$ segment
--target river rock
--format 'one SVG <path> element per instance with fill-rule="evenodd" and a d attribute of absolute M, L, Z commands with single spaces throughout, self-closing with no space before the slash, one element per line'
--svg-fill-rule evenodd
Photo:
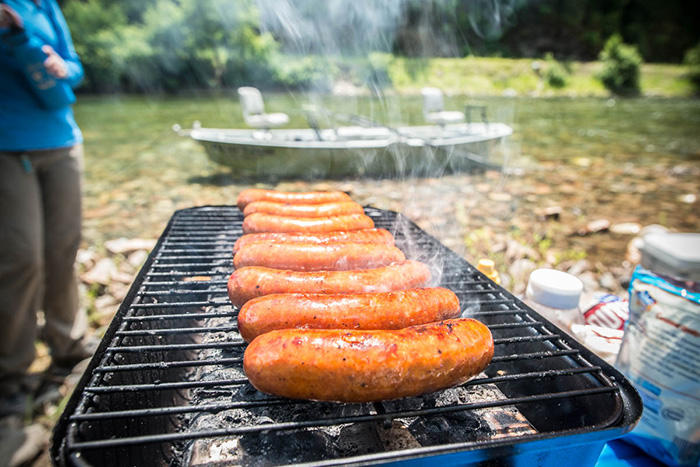
<path fill-rule="evenodd" d="M 640 224 L 632 222 L 626 222 L 624 223 L 617 223 L 610 226 L 610 231 L 613 233 L 623 235 L 635 235 L 640 232 L 641 228 Z"/>
<path fill-rule="evenodd" d="M 111 254 L 122 254 L 127 255 L 138 250 L 145 250 L 149 251 L 153 249 L 157 242 L 156 240 L 143 239 L 137 238 L 133 239 L 120 238 L 105 241 L 104 246 Z"/>
<path fill-rule="evenodd" d="M 523 258 L 524 259 L 519 259 L 513 262 L 509 269 L 509 273 L 517 290 L 512 290 L 513 293 L 517 295 L 524 292 L 530 273 L 536 269 L 537 269 L 537 264 L 531 260 Z"/>
<path fill-rule="evenodd" d="M 634 237 L 628 244 L 626 250 L 625 256 L 625 260 L 633 264 L 639 264 L 641 261 L 641 248 L 644 244 L 642 237 Z"/>
<path fill-rule="evenodd" d="M 505 254 L 507 262 L 513 262 L 519 259 L 528 258 L 534 260 L 538 260 L 540 255 L 532 247 L 524 245 L 514 240 L 510 239 L 506 241 L 507 247 Z"/>
<path fill-rule="evenodd" d="M 109 285 L 112 280 L 112 274 L 117 272 L 117 267 L 112 259 L 108 258 L 102 258 L 93 267 L 83 274 L 81 275 L 81 279 L 88 284 L 92 285 L 93 284 Z"/>
<path fill-rule="evenodd" d="M 135 275 L 131 273 L 117 269 L 111 273 L 112 282 L 116 282 L 127 285 L 131 284 Z"/>
<path fill-rule="evenodd" d="M 566 268 L 566 272 L 574 276 L 578 276 L 591 269 L 591 262 L 585 259 L 581 259 Z"/>
<path fill-rule="evenodd" d="M 640 236 L 642 237 L 649 234 L 656 233 L 664 233 L 669 232 L 669 229 L 665 226 L 658 224 L 651 224 L 642 228 L 640 232 Z"/>
<path fill-rule="evenodd" d="M 591 271 L 586 271 L 576 276 L 582 281 L 584 287 L 584 291 L 588 291 L 589 292 L 594 291 L 599 289 L 599 286 L 596 274 Z"/>
<path fill-rule="evenodd" d="M 558 256 L 556 252 L 554 250 L 548 249 L 544 254 L 544 259 L 548 266 L 551 267 L 556 264 L 557 264 L 558 260 Z"/>
<path fill-rule="evenodd" d="M 652 224 L 642 228 L 640 231 L 638 236 L 634 238 L 627 244 L 625 256 L 625 260 L 633 264 L 639 264 L 641 261 L 641 249 L 644 243 L 643 238 L 646 235 L 654 233 L 664 233 L 670 231 L 667 227 L 657 224 Z"/>
<path fill-rule="evenodd" d="M 127 261 L 132 267 L 136 269 L 140 269 L 145 262 L 148 257 L 149 253 L 145 250 L 138 250 L 128 255 Z"/>
<path fill-rule="evenodd" d="M 94 267 L 94 266 L 101 257 L 93 250 L 89 249 L 79 249 L 76 256 L 76 263 L 84 268 L 84 270 L 88 270 Z"/>
<path fill-rule="evenodd" d="M 539 220 L 543 221 L 550 220 L 559 220 L 563 210 L 560 206 L 551 206 L 542 209 L 538 212 L 538 216 Z"/>
<path fill-rule="evenodd" d="M 95 308 L 98 313 L 102 313 L 107 309 L 114 310 L 115 312 L 119 304 L 118 300 L 110 294 L 105 294 L 100 296 L 95 299 L 94 304 Z"/>
<path fill-rule="evenodd" d="M 119 282 L 112 282 L 107 288 L 107 293 L 111 295 L 118 303 L 122 302 L 126 296 L 130 287 L 128 284 L 124 284 Z"/>
<path fill-rule="evenodd" d="M 582 236 L 603 232 L 608 230 L 611 224 L 609 220 L 603 219 L 599 219 L 587 223 L 584 229 L 579 229 L 578 234 Z"/>
<path fill-rule="evenodd" d="M 511 277 L 508 273 L 499 274 L 499 275 L 501 279 L 501 283 L 500 286 L 507 290 L 510 290 L 512 285 L 513 281 Z"/>
<path fill-rule="evenodd" d="M 498 193 L 496 192 L 492 192 L 488 195 L 490 200 L 500 202 L 508 202 L 512 200 L 512 196 L 510 194 L 502 192 Z"/>
<path fill-rule="evenodd" d="M 601 287 L 609 291 L 613 291 L 618 290 L 619 286 L 618 282 L 615 277 L 611 272 L 607 271 L 600 275 L 598 282 Z"/>

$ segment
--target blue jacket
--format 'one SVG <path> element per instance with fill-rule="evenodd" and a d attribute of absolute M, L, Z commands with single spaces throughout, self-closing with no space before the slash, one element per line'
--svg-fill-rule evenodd
<path fill-rule="evenodd" d="M 19 151 L 62 148 L 69 147 L 82 142 L 82 134 L 75 121 L 71 106 L 55 110 L 47 110 L 40 107 L 27 84 L 17 61 L 13 58 L 9 46 L 3 39 L 9 30 L 0 28 L 0 151 Z M 74 47 L 67 24 L 55 0 L 1 0 L 22 18 L 27 34 L 37 37 L 49 45 L 65 60 L 68 70 L 67 82 L 75 88 L 83 78 L 83 69 Z"/>

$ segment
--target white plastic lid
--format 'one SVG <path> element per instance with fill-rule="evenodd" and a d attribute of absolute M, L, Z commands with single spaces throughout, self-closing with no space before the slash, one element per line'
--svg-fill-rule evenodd
<path fill-rule="evenodd" d="M 672 233 L 665 232 L 649 234 L 643 237 L 644 244 L 641 248 L 642 256 L 641 266 L 659 274 L 663 274 L 690 281 L 700 282 L 700 233 Z"/>
<path fill-rule="evenodd" d="M 570 274 L 560 271 L 552 269 L 537 269 L 530 274 L 526 292 L 527 296 L 531 299 L 541 304 L 552 308 L 565 309 L 573 309 L 578 308 L 580 297 L 583 290 L 583 284 L 581 280 Z"/>

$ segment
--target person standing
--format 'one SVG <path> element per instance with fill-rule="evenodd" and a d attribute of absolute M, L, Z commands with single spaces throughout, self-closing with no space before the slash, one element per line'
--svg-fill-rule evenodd
<path fill-rule="evenodd" d="M 75 121 L 71 104 L 48 105 L 36 96 L 45 88 L 32 81 L 17 45 L 17 32 L 43 44 L 40 49 L 45 55 L 42 72 L 54 84 L 76 87 L 83 78 L 83 68 L 75 50 L 67 24 L 55 0 L 0 0 L 0 155 L 0 431 L 0 464 L 19 464 L 42 448 L 36 431 L 20 424 L 26 409 L 26 373 L 35 356 L 35 340 L 37 332 L 37 311 L 43 310 L 45 319 L 42 337 L 50 350 L 54 367 L 69 369 L 92 354 L 86 345 L 87 317 L 79 305 L 75 260 L 81 237 L 81 183 L 83 158 L 82 135 Z"/>

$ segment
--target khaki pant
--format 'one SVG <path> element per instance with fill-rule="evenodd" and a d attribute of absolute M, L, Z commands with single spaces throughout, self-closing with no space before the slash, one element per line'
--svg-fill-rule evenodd
<path fill-rule="evenodd" d="M 38 310 L 44 310 L 46 324 L 43 337 L 50 349 L 54 359 L 69 359 L 82 351 L 82 339 L 87 329 L 87 316 L 79 309 L 76 271 L 74 265 L 81 234 L 81 183 L 83 150 L 81 144 L 70 148 L 20 153 L 0 152 L 0 396 L 19 391 L 23 377 L 34 358 Z"/>

